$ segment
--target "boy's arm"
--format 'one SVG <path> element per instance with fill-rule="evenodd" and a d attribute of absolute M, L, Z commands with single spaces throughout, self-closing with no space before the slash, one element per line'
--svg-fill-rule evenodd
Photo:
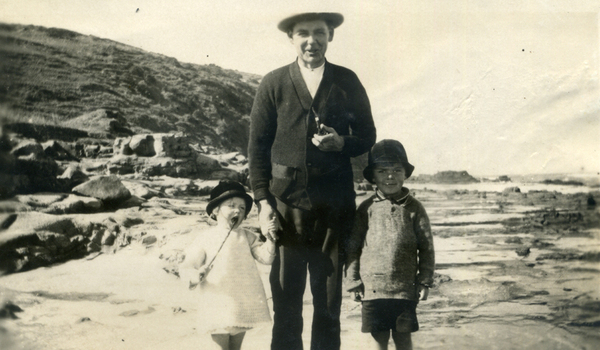
<path fill-rule="evenodd" d="M 428 288 L 433 284 L 433 279 L 435 263 L 435 259 L 433 239 L 430 222 L 427 214 L 423 206 L 419 203 L 418 211 L 416 217 L 415 225 L 414 229 L 417 235 L 419 264 L 418 269 L 417 282 L 418 284 Z"/>

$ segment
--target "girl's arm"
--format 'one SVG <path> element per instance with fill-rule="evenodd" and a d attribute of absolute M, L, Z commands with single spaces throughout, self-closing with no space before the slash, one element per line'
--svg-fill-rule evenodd
<path fill-rule="evenodd" d="M 248 240 L 253 258 L 262 264 L 269 265 L 273 263 L 275 256 L 275 252 L 276 246 L 274 242 L 268 239 L 264 243 L 259 240 L 257 235 L 247 230 L 244 230 L 248 239 Z"/>
<path fill-rule="evenodd" d="M 179 273 L 182 281 L 189 284 L 189 288 L 192 289 L 200 283 L 200 270 L 204 270 L 204 266 L 206 263 L 206 252 L 201 246 L 199 241 L 197 238 L 185 251 L 185 256 L 184 261 L 180 264 Z"/>

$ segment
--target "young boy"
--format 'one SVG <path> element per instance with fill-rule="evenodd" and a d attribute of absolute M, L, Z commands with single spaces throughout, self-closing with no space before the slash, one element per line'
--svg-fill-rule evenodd
<path fill-rule="evenodd" d="M 239 227 L 250 211 L 252 204 L 252 199 L 245 191 L 244 187 L 238 182 L 223 180 L 211 191 L 210 200 L 206 208 L 207 215 L 217 221 L 217 225 L 200 233 L 195 241 L 187 247 L 185 259 L 180 267 L 180 275 L 183 282 L 192 290 L 198 293 L 199 309 L 199 329 L 208 333 L 221 350 L 239 350 L 246 331 L 259 324 L 271 321 L 262 281 L 254 261 L 271 265 L 275 256 L 275 243 L 270 240 L 262 243 L 255 234 Z M 276 237 L 274 222 L 270 227 L 271 235 Z"/>
<path fill-rule="evenodd" d="M 409 190 L 403 186 L 404 181 L 411 175 L 414 168 L 408 161 L 404 148 L 400 142 L 393 140 L 384 140 L 375 144 L 369 154 L 368 165 L 363 172 L 365 178 L 376 185 L 376 193 L 358 207 L 354 229 L 348 241 L 347 252 L 347 290 L 355 295 L 355 300 L 362 300 L 362 332 L 372 334 L 373 349 L 387 349 L 390 333 L 397 349 L 412 349 L 411 333 L 418 330 L 416 307 L 418 301 L 427 299 L 429 288 L 433 282 L 434 258 L 433 240 L 428 217 L 421 203 L 409 194 Z"/>

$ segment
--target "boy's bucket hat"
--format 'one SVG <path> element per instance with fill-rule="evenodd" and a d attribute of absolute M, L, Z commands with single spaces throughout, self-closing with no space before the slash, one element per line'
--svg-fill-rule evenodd
<path fill-rule="evenodd" d="M 295 14 L 284 19 L 278 24 L 278 29 L 286 33 L 292 29 L 296 23 L 304 21 L 322 20 L 326 22 L 331 27 L 335 28 L 339 26 L 343 23 L 344 19 L 343 15 L 339 13 L 319 12 L 311 12 L 305 13 Z"/>
<path fill-rule="evenodd" d="M 206 207 L 206 214 L 212 217 L 212 211 L 221 203 L 227 199 L 234 197 L 239 197 L 244 199 L 246 203 L 246 211 L 245 215 L 247 216 L 250 211 L 252 207 L 253 202 L 252 198 L 247 194 L 243 185 L 238 182 L 230 180 L 223 180 L 210 192 L 210 200 Z"/>
<path fill-rule="evenodd" d="M 368 165 L 363 171 L 363 175 L 369 182 L 373 183 L 373 171 L 376 163 L 401 163 L 405 171 L 406 178 L 410 177 L 415 167 L 408 162 L 408 161 L 406 152 L 402 144 L 398 141 L 389 139 L 385 139 L 375 144 L 372 148 L 368 155 Z"/>

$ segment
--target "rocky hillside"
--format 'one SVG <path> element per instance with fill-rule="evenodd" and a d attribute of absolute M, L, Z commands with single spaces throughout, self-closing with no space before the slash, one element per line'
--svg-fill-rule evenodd
<path fill-rule="evenodd" d="M 235 151 L 245 153 L 252 102 L 260 77 L 226 69 L 213 65 L 204 66 L 179 62 L 175 59 L 112 41 L 61 29 L 0 23 L 0 114 L 11 123 L 25 122 L 65 127 L 86 131 L 92 136 L 113 138 L 133 134 L 182 132 L 193 138 L 200 146 L 209 145 L 221 153 Z M 112 128 L 104 128 L 95 121 L 93 113 L 103 113 L 114 120 Z"/>

